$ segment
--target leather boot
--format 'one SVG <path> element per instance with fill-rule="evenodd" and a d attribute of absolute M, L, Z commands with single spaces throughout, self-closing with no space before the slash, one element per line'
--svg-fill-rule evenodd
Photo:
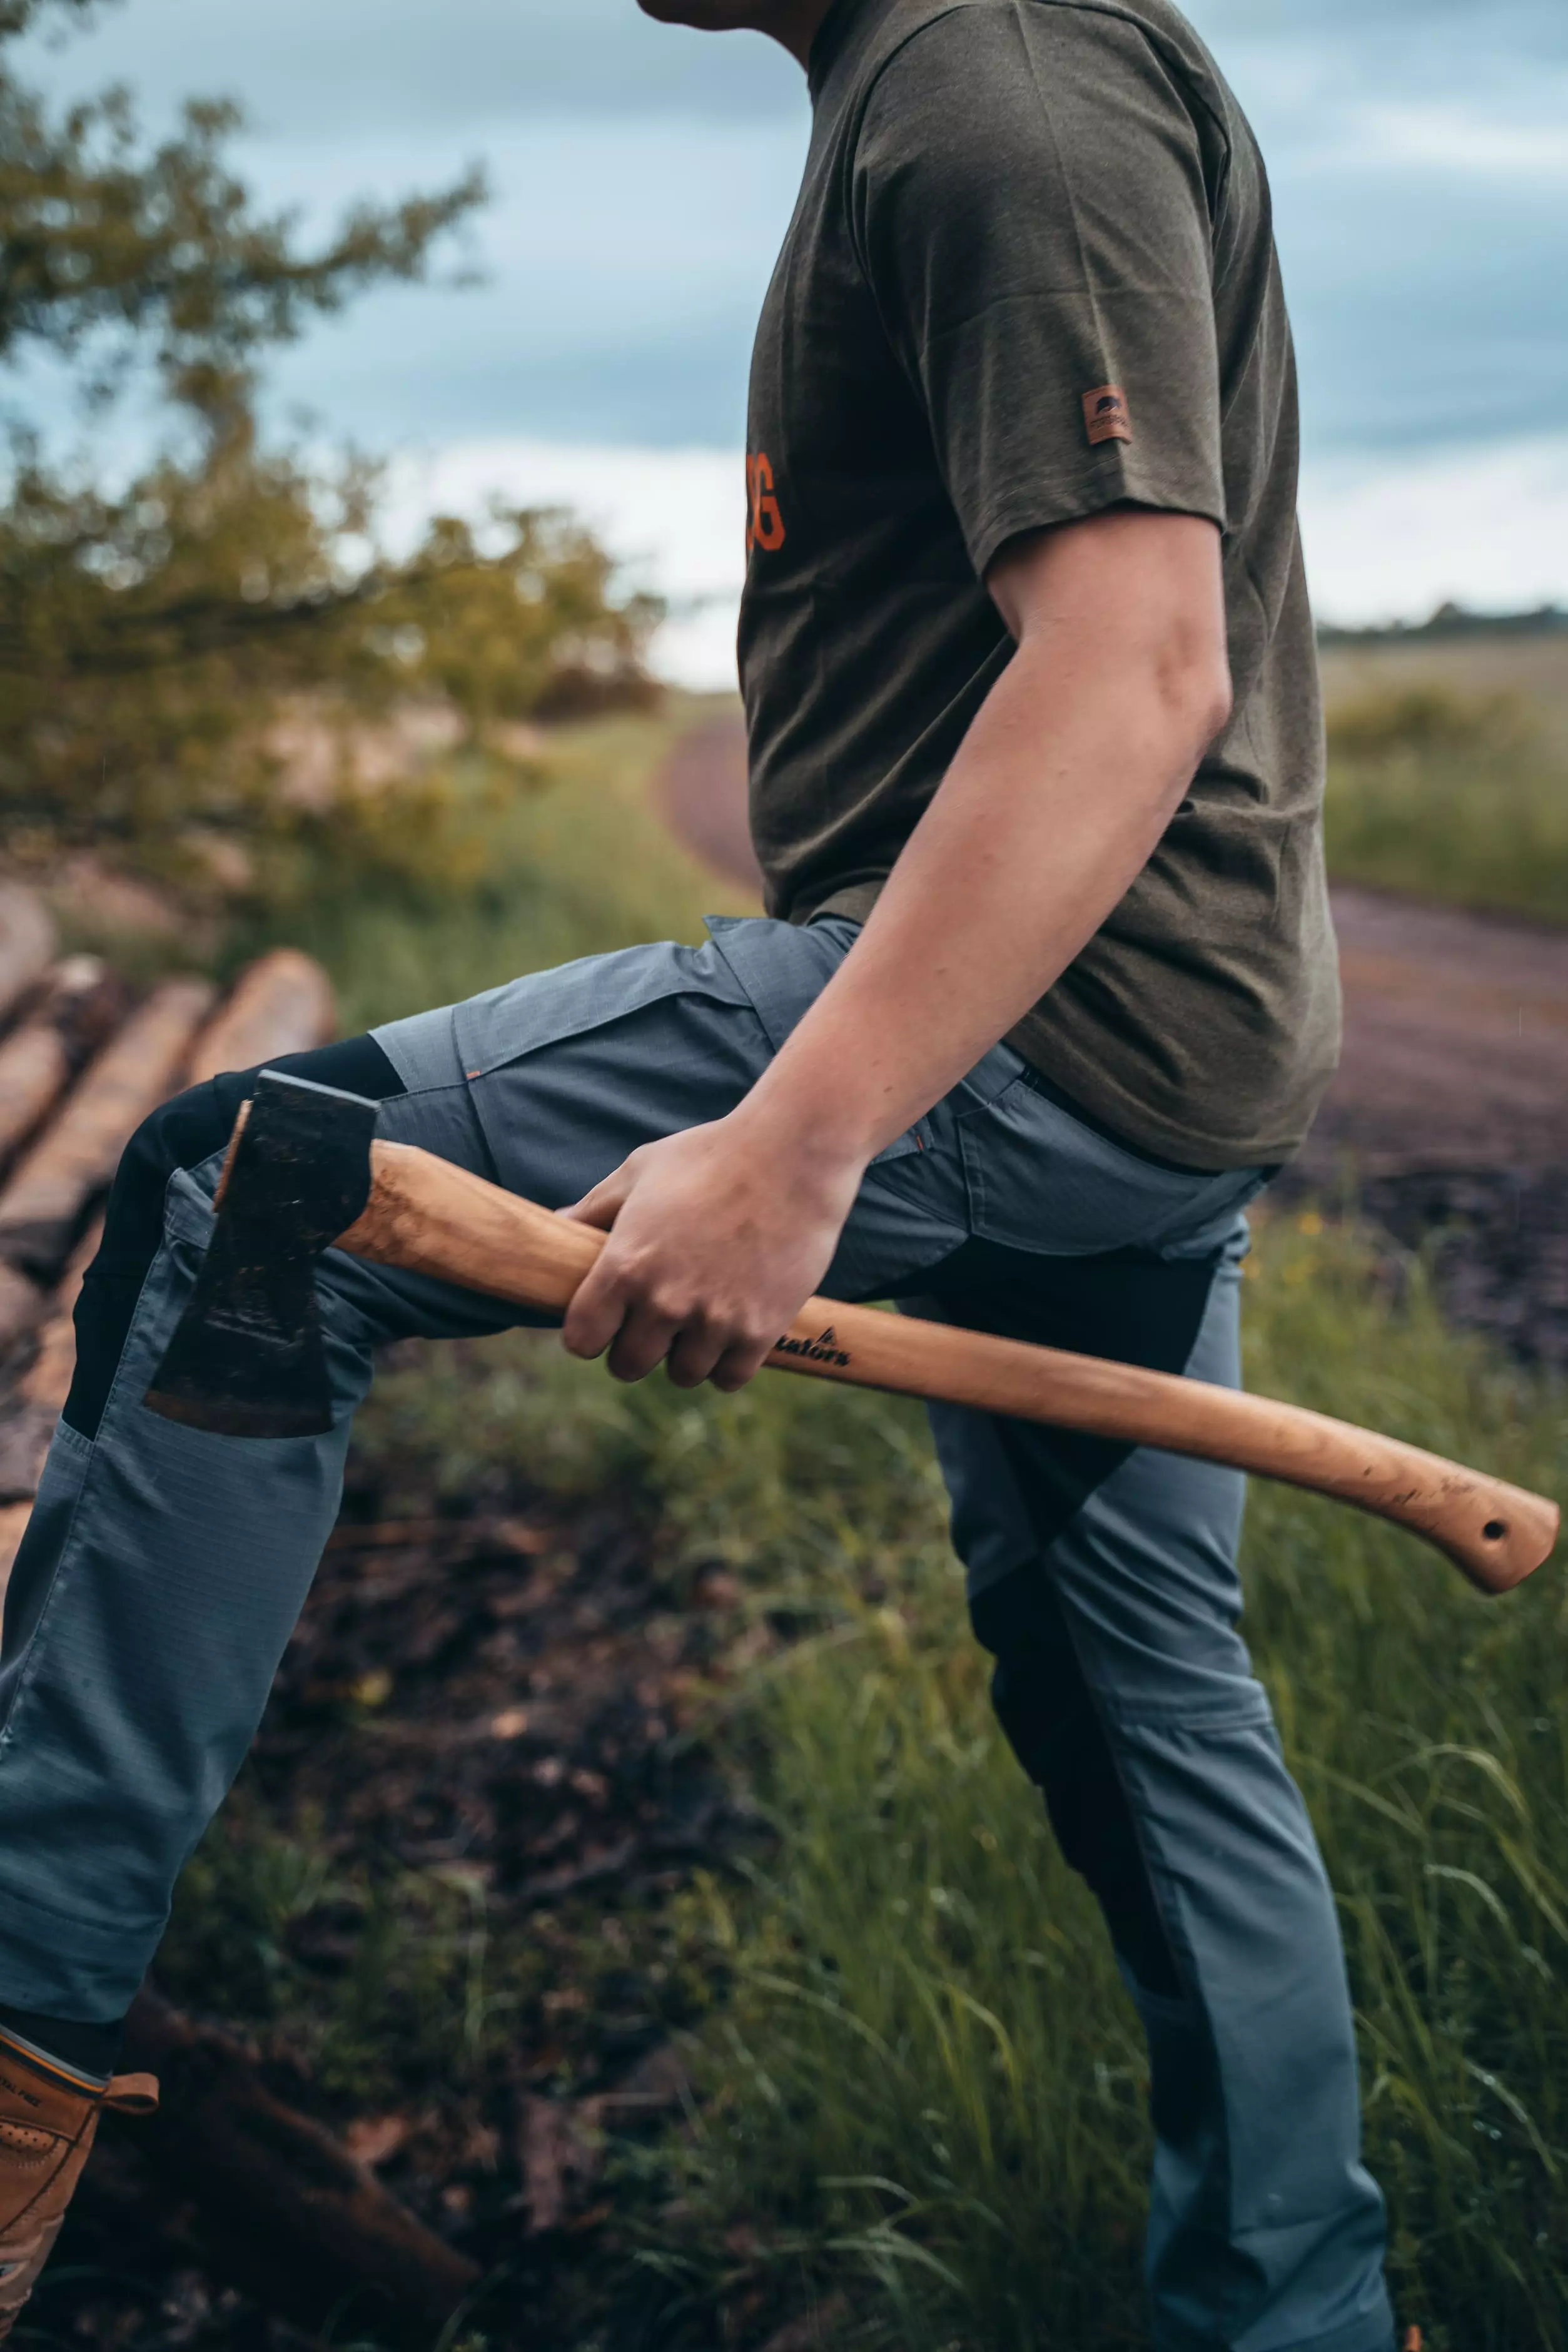
<path fill-rule="evenodd" d="M 150 2114 L 157 2107 L 158 2087 L 154 2077 L 139 2074 L 113 2077 L 105 2088 L 92 2085 L 41 2057 L 23 2059 L 9 2044 L 0 2041 L 0 2343 L 8 2336 L 49 2254 L 90 2151 L 101 2112 Z"/>

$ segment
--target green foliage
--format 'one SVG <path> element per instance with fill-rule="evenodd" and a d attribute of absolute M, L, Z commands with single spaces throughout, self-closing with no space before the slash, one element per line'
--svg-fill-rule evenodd
<path fill-rule="evenodd" d="M 764 1653 L 723 1734 L 776 1825 L 777 1853 L 749 1885 L 706 1884 L 686 1916 L 732 1995 L 694 2045 L 702 2126 L 668 2150 L 685 2220 L 654 2231 L 644 2254 L 674 2292 L 700 2303 L 735 2288 L 739 2231 L 747 2270 L 782 2300 L 846 2291 L 872 2341 L 906 2352 L 1103 2351 L 1142 2341 L 1140 2244 L 1147 2137 L 1143 2046 L 1092 1903 L 1057 1855 L 1039 1803 L 992 1724 L 921 1414 L 906 1403 L 767 1377 L 737 1400 L 689 1397 L 657 1379 L 625 1391 L 532 1334 L 470 1352 L 459 1371 L 445 1351 L 396 1372 L 367 1409 L 361 1440 L 383 1458 L 419 1451 L 497 1492 L 507 1469 L 568 1496 L 620 1485 L 659 1509 L 676 1571 L 719 1560 L 744 1580 Z M 1257 1482 L 1245 1554 L 1249 1634 L 1339 1894 L 1359 2018 L 1370 2158 L 1391 2200 L 1395 2290 L 1437 2352 L 1563 2352 L 1568 2310 L 1568 1751 L 1559 1704 L 1568 1621 L 1551 1570 L 1500 1604 L 1479 1601 L 1443 1562 L 1378 1522 Z M 1354 1234 L 1312 1218 L 1265 1224 L 1248 1293 L 1249 1381 L 1560 1493 L 1568 1480 L 1563 1400 L 1445 1329 L 1417 1266 L 1396 1297 Z"/>
<path fill-rule="evenodd" d="M 327 2110 L 349 2120 L 432 2099 L 471 2112 L 500 2106 L 519 2050 L 554 2046 L 553 2079 L 566 2091 L 592 2062 L 604 2015 L 623 2007 L 626 1973 L 641 1971 L 671 2018 L 689 2018 L 708 2005 L 713 1962 L 709 1939 L 694 1914 L 655 1908 L 623 1924 L 591 1901 L 531 1920 L 490 1896 L 483 1874 L 456 1863 L 428 1868 L 405 1867 L 362 1847 L 346 1852 L 319 1819 L 280 1823 L 247 1775 L 183 1873 L 157 1962 L 159 1986 L 200 2014 L 218 2007 L 220 2015 L 306 2070 Z M 550 2000 L 564 1983 L 569 2000 Z"/>
<path fill-rule="evenodd" d="M 34 97 L 3 76 L 0 92 L 0 360 L 26 340 L 74 360 L 96 336 L 106 340 L 93 389 L 107 389 L 135 352 L 149 350 L 172 395 L 205 410 L 234 394 L 258 349 L 297 336 L 309 313 L 337 310 L 358 291 L 389 278 L 413 279 L 424 274 L 432 244 L 483 199 L 483 175 L 474 171 L 449 190 L 383 210 L 366 205 L 350 214 L 329 246 L 308 256 L 297 252 L 288 218 L 258 218 L 225 163 L 225 143 L 243 121 L 237 108 L 222 102 L 189 102 L 178 135 L 144 155 L 128 94 L 117 89 L 52 120 Z"/>
<path fill-rule="evenodd" d="M 388 2104 L 413 2068 L 473 2080 L 510 2021 L 528 1979 L 517 1979 L 518 1954 L 509 1955 L 506 1994 L 498 1996 L 487 1979 L 488 1940 L 482 1889 L 456 1874 L 388 1870 L 363 1855 L 335 1864 L 328 1855 L 320 1823 L 305 1823 L 299 1835 L 279 1832 L 246 1790 L 207 1837 L 181 1882 L 173 1923 L 160 1951 L 160 1981 L 177 1998 L 210 2006 L 210 1986 L 223 1985 L 224 2013 L 257 2030 L 282 2029 L 328 2099 L 358 2113 Z"/>
<path fill-rule="evenodd" d="M 83 465 L 62 471 L 25 442 L 16 447 L 0 513 L 0 813 L 11 858 L 45 865 L 82 845 L 205 896 L 284 908 L 330 878 L 465 888 L 484 866 L 469 819 L 473 793 L 431 759 L 366 759 L 365 727 L 435 704 L 517 782 L 506 721 L 647 698 L 643 656 L 658 607 L 613 592 L 611 564 L 589 537 L 560 516 L 497 509 L 486 532 L 439 518 L 413 554 L 394 559 L 376 540 L 378 475 L 354 459 L 330 469 L 259 443 L 251 409 L 256 371 L 267 352 L 375 283 L 428 276 L 434 252 L 483 197 L 481 175 L 386 208 L 361 205 L 319 250 L 301 247 L 291 218 L 261 216 L 225 161 L 239 115 L 226 104 L 192 104 L 173 138 L 145 148 L 126 94 L 118 90 L 56 117 L 7 70 L 0 45 L 0 366 L 40 347 L 74 365 L 91 405 L 134 368 L 151 369 L 182 424 L 164 451 L 128 486 L 109 489 Z M 0 19 L 1 46 L 38 13 L 16 0 Z M 280 740 L 313 738 L 306 777 Z"/>
<path fill-rule="evenodd" d="M 1437 684 L 1416 682 L 1372 689 L 1331 709 L 1327 836 L 1331 872 L 1335 877 L 1460 903 L 1521 911 L 1555 920 L 1568 920 L 1568 769 L 1539 710 L 1515 692 L 1462 693 Z"/>
<path fill-rule="evenodd" d="M 1537 730 L 1521 698 L 1511 693 L 1465 697 L 1437 685 L 1419 683 L 1368 695 L 1336 708 L 1329 721 L 1329 744 L 1333 754 L 1348 761 L 1383 760 L 1443 753 L 1498 757 L 1514 756 L 1531 744 Z"/>
<path fill-rule="evenodd" d="M 245 421 L 188 465 L 167 457 L 120 496 L 67 487 L 35 462 L 19 466 L 0 530 L 0 806 L 13 857 L 43 862 L 71 847 L 116 848 L 164 877 L 193 884 L 214 876 L 216 844 L 238 845 L 247 864 L 239 890 L 281 907 L 298 898 L 298 874 L 326 866 L 454 886 L 477 878 L 486 852 L 461 837 L 453 775 L 429 763 L 402 777 L 357 775 L 355 723 L 436 700 L 460 714 L 472 739 L 493 749 L 495 723 L 600 696 L 612 700 L 644 691 L 640 655 L 654 612 L 646 600 L 612 601 L 608 559 L 567 520 L 513 510 L 495 518 L 498 543 L 481 550 L 465 524 L 438 520 L 406 562 L 348 555 L 371 528 L 374 478 L 357 466 L 325 483 L 287 455 L 263 452 Z M 302 731 L 325 751 L 325 773 L 290 773 L 289 752 Z"/>
<path fill-rule="evenodd" d="M 690 2152 L 688 2194 L 712 2214 L 706 2277 L 737 2211 L 783 2220 L 771 2252 L 825 2282 L 873 2281 L 869 2305 L 890 2346 L 1107 2347 L 1139 2339 L 1136 2239 L 1141 2202 L 1143 2055 L 1100 1929 L 1049 1843 L 1036 1801 L 990 1724 L 934 1495 L 926 1496 L 924 1540 L 842 1559 L 822 1585 L 833 1632 L 770 1666 L 756 1693 L 750 1748 L 782 1841 L 769 1881 L 747 1901 L 713 1890 L 713 1922 L 738 1980 L 731 2011 L 706 2038 L 706 2135 Z M 1564 2168 L 1568 2164 L 1568 1757 L 1556 1703 L 1565 1653 L 1563 1600 L 1550 1574 L 1503 1605 L 1479 1602 L 1445 1566 L 1382 1526 L 1260 1483 L 1253 1491 L 1246 1563 L 1252 1639 L 1343 1906 L 1361 2028 L 1370 2158 L 1392 2200 L 1396 2292 L 1440 2352 L 1564 2344 Z M 1568 1461 L 1562 1403 L 1448 1335 L 1418 1279 L 1394 1303 L 1354 1236 L 1314 1228 L 1268 1229 L 1248 1298 L 1252 1383 L 1385 1426 L 1561 1493 Z M 864 1515 L 864 1454 L 838 1498 L 846 1520 Z M 843 1415 L 881 1420 L 891 1408 L 864 1399 Z"/>

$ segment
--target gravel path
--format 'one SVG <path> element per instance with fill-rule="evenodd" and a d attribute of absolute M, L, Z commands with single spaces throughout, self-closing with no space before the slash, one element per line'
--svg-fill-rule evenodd
<path fill-rule="evenodd" d="M 1404 1247 L 1442 1233 L 1441 1272 L 1447 1300 L 1458 1319 L 1492 1330 L 1521 1353 L 1568 1370 L 1568 932 L 1343 887 L 1333 892 L 1347 1012 L 1344 1056 L 1307 1150 L 1287 1181 L 1287 1191 L 1354 1184 L 1364 1205 Z M 676 746 L 659 782 L 662 803 L 674 832 L 717 873 L 755 891 L 758 878 L 746 825 L 744 736 L 738 713 L 705 719 Z"/>

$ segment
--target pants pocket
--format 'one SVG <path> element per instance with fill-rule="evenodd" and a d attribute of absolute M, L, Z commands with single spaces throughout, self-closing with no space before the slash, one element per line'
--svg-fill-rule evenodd
<path fill-rule="evenodd" d="M 27 1654 L 46 1609 L 79 1500 L 93 1449 L 90 1441 L 63 1423 L 57 1423 L 37 1491 L 5 1593 L 3 1648 L 0 1652 L 0 1743 L 4 1742 L 25 1676 Z"/>
<path fill-rule="evenodd" d="M 694 949 L 669 941 L 599 955 L 517 979 L 454 1008 L 454 1030 L 464 1074 L 472 1082 L 544 1047 L 559 1045 L 629 1017 L 668 998 L 690 995 L 734 1007 L 749 1004 L 748 994 L 714 943 Z"/>

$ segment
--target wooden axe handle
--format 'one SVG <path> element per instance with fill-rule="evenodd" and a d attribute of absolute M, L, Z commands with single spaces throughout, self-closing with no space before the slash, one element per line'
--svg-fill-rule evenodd
<path fill-rule="evenodd" d="M 1441 1549 L 1481 1591 L 1496 1595 L 1520 1583 L 1552 1554 L 1561 1517 L 1554 1502 L 1386 1437 L 1302 1409 L 1172 1375 L 817 1298 L 811 1299 L 767 1360 L 773 1368 L 943 1402 L 1200 1458 L 1332 1496 L 1412 1529 Z M 604 1244 L 603 1234 L 554 1214 L 418 1149 L 376 1140 L 370 1205 L 337 1244 L 350 1253 L 546 1312 L 563 1312 Z"/>

